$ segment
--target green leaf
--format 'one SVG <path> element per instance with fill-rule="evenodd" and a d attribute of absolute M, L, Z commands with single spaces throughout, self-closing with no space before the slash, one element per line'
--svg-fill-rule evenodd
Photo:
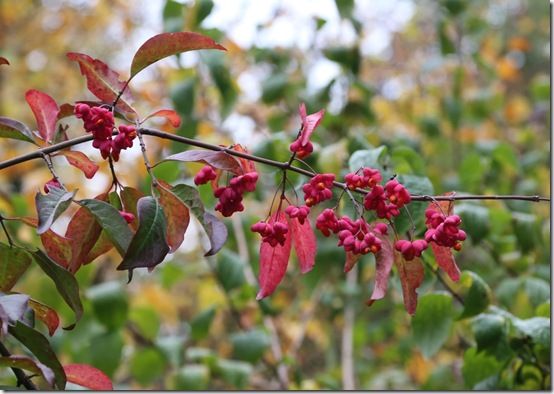
<path fill-rule="evenodd" d="M 218 280 L 222 285 L 226 292 L 239 287 L 245 283 L 244 268 L 244 264 L 236 253 L 230 251 L 226 248 L 221 251 L 218 255 L 216 269 L 216 273 Z"/>
<path fill-rule="evenodd" d="M 387 154 L 387 147 L 383 145 L 373 149 L 367 149 L 355 151 L 351 156 L 349 160 L 349 168 L 352 173 L 363 167 L 369 167 L 377 169 L 383 171 L 383 167 L 384 159 Z"/>
<path fill-rule="evenodd" d="M 238 389 L 244 389 L 248 385 L 250 376 L 252 372 L 252 366 L 245 362 L 230 360 L 218 360 L 216 367 L 216 370 L 223 380 Z"/>
<path fill-rule="evenodd" d="M 38 219 L 37 234 L 43 234 L 48 230 L 52 224 L 69 206 L 76 192 L 69 192 L 64 189 L 55 187 L 49 187 L 50 191 L 45 195 L 41 194 L 40 192 L 36 194 L 35 199 L 36 207 L 38 215 Z"/>
<path fill-rule="evenodd" d="M 551 341 L 550 339 L 551 335 L 550 330 L 550 321 L 548 318 L 540 317 L 535 317 L 523 320 L 519 319 L 514 319 L 514 326 L 524 335 L 531 338 L 533 342 L 541 346 L 545 347 L 550 348 Z"/>
<path fill-rule="evenodd" d="M 163 19 L 164 31 L 169 32 L 177 32 L 181 30 L 183 26 L 184 21 L 183 16 L 183 5 L 173 0 L 167 0 L 165 5 L 163 9 Z"/>
<path fill-rule="evenodd" d="M 197 364 L 190 364 L 184 366 L 178 370 L 174 378 L 174 385 L 173 389 L 182 391 L 201 390 L 206 390 L 208 387 L 210 376 L 209 368 L 205 365 Z"/>
<path fill-rule="evenodd" d="M 462 226 L 467 233 L 475 243 L 479 242 L 485 238 L 489 232 L 490 228 L 490 220 L 488 208 L 476 204 L 464 203 L 455 205 L 455 213 L 461 216 L 462 222 Z"/>
<path fill-rule="evenodd" d="M 440 21 L 437 26 L 437 29 L 441 52 L 443 56 L 450 54 L 455 53 L 456 49 L 453 42 L 449 37 L 446 31 L 446 24 L 444 21 Z"/>
<path fill-rule="evenodd" d="M 72 309 L 75 314 L 76 321 L 77 322 L 63 329 L 72 329 L 82 316 L 83 308 L 80 297 L 78 284 L 76 278 L 68 271 L 54 262 L 41 250 L 37 250 L 35 251 L 30 251 L 35 261 L 41 268 L 44 273 L 52 279 L 58 291 L 68 306 Z"/>
<path fill-rule="evenodd" d="M 89 347 L 91 361 L 91 365 L 101 370 L 112 378 L 119 367 L 123 348 L 123 340 L 121 331 L 111 331 L 90 337 L 90 343 L 95 345 Z"/>
<path fill-rule="evenodd" d="M 205 338 L 209 333 L 210 327 L 215 316 L 216 312 L 215 307 L 211 307 L 199 313 L 191 322 L 191 338 L 194 340 L 199 340 Z"/>
<path fill-rule="evenodd" d="M 5 292 L 10 291 L 27 269 L 31 262 L 31 258 L 25 250 L 21 248 L 13 247 L 0 243 L 0 291 Z"/>
<path fill-rule="evenodd" d="M 138 49 L 133 58 L 130 71 L 130 78 L 134 77 L 140 71 L 159 60 L 172 55 L 193 50 L 210 49 L 226 50 L 224 47 L 218 44 L 210 38 L 197 33 L 187 32 L 177 32 L 173 33 L 164 33 L 154 36 L 149 39 Z"/>
<path fill-rule="evenodd" d="M 463 294 L 464 304 L 464 308 L 459 318 L 462 319 L 474 316 L 482 312 L 487 308 L 491 301 L 491 291 L 487 283 L 482 278 L 472 271 L 463 271 L 461 278 L 460 283 L 466 290 L 465 296 Z"/>
<path fill-rule="evenodd" d="M 108 203 L 94 199 L 87 199 L 77 202 L 82 206 L 88 209 L 98 222 L 113 243 L 120 255 L 124 256 L 130 245 L 133 234 L 125 220 L 121 216 L 118 210 Z"/>
<path fill-rule="evenodd" d="M 351 71 L 354 75 L 358 74 L 361 60 L 358 46 L 354 46 L 352 47 L 331 47 L 324 49 L 323 53 L 328 59 L 338 63 L 346 69 Z"/>
<path fill-rule="evenodd" d="M 139 227 L 133 238 L 121 263 L 117 268 L 119 270 L 129 270 L 131 275 L 133 269 L 142 267 L 146 267 L 152 269 L 157 265 L 161 263 L 169 251 L 166 234 L 166 220 L 161 206 L 157 200 L 152 197 L 142 197 L 137 204 Z"/>
<path fill-rule="evenodd" d="M 9 118 L 0 116 L 0 138 L 14 139 L 32 143 L 36 145 L 33 135 L 30 129 L 24 124 L 16 120 Z"/>
<path fill-rule="evenodd" d="M 229 114 L 238 96 L 237 90 L 234 85 L 231 75 L 228 68 L 225 64 L 225 56 L 221 53 L 211 52 L 206 54 L 203 58 L 207 65 L 211 76 L 220 94 L 221 100 L 221 112 L 224 117 Z"/>
<path fill-rule="evenodd" d="M 531 251 L 540 241 L 540 231 L 538 221 L 535 215 L 518 212 L 512 212 L 513 228 L 517 238 L 518 244 L 524 253 Z"/>
<path fill-rule="evenodd" d="M 335 0 L 335 4 L 338 10 L 341 17 L 344 18 L 351 18 L 354 8 L 354 1 L 352 0 Z"/>
<path fill-rule="evenodd" d="M 462 188 L 466 191 L 472 193 L 478 192 L 483 182 L 488 166 L 488 161 L 483 158 L 478 152 L 471 152 L 465 156 L 458 171 Z"/>
<path fill-rule="evenodd" d="M 148 339 L 153 340 L 157 337 L 160 327 L 160 319 L 157 312 L 153 308 L 144 306 L 146 307 L 136 307 L 131 310 L 129 319 L 134 323 L 141 334 Z"/>
<path fill-rule="evenodd" d="M 214 4 L 212 0 L 198 0 L 196 3 L 196 26 L 199 26 L 202 21 L 210 14 L 214 6 Z"/>
<path fill-rule="evenodd" d="M 279 100 L 284 97 L 286 92 L 289 81 L 288 76 L 282 73 L 276 73 L 271 75 L 266 79 L 262 82 L 262 101 L 267 104 L 273 103 Z"/>
<path fill-rule="evenodd" d="M 409 204 L 406 209 L 402 209 L 400 215 L 394 219 L 396 230 L 399 234 L 402 234 L 414 225 L 417 228 L 424 227 L 425 211 L 428 205 L 426 202 L 414 201 Z M 403 184 L 412 195 L 434 195 L 434 190 L 433 185 L 428 177 L 402 174 L 397 177 L 398 181 Z"/>
<path fill-rule="evenodd" d="M 87 291 L 87 297 L 91 302 L 93 310 L 98 320 L 110 330 L 120 329 L 127 322 L 128 314 L 128 308 L 127 294 L 119 282 L 115 281 L 110 281 L 99 284 L 89 288 Z"/>
<path fill-rule="evenodd" d="M 412 324 L 414 339 L 424 356 L 428 358 L 432 356 L 438 351 L 448 338 L 453 321 L 454 311 L 452 305 L 452 299 L 449 294 L 439 293 L 424 294 L 419 299 L 416 313 L 412 319 Z"/>
<path fill-rule="evenodd" d="M 170 96 L 173 102 L 174 107 L 178 112 L 181 115 L 186 119 L 188 119 L 192 116 L 194 112 L 195 102 L 195 91 L 197 80 L 195 77 L 190 77 L 185 79 L 172 87 L 170 91 Z"/>
<path fill-rule="evenodd" d="M 252 331 L 236 333 L 231 336 L 231 341 L 233 348 L 233 357 L 240 360 L 255 363 L 261 359 L 271 343 L 268 336 L 263 330 L 250 330 Z"/>
<path fill-rule="evenodd" d="M 462 375 L 467 388 L 474 388 L 475 385 L 484 380 L 493 376 L 496 376 L 501 367 L 501 363 L 497 361 L 495 357 L 491 356 L 484 352 L 480 352 L 478 353 L 476 348 L 469 348 L 464 354 L 464 363 L 462 369 Z"/>
<path fill-rule="evenodd" d="M 28 357 L 15 355 L 7 357 L 0 357 L 0 367 L 11 368 L 17 368 L 32 372 L 34 374 L 40 375 L 47 381 L 49 385 L 53 388 L 55 383 L 55 376 L 53 371 L 48 367 L 43 364 Z"/>
<path fill-rule="evenodd" d="M 52 349 L 48 340 L 38 331 L 18 321 L 15 326 L 9 327 L 9 333 L 25 346 L 38 360 L 53 371 L 55 376 L 55 382 L 58 389 L 63 390 L 66 384 L 66 378 L 64 370 L 55 353 Z"/>
<path fill-rule="evenodd" d="M 165 373 L 167 361 L 162 352 L 154 348 L 146 348 L 135 351 L 130 361 L 130 365 L 129 366 L 131 375 L 141 386 L 147 386 L 151 384 Z"/>
<path fill-rule="evenodd" d="M 481 314 L 472 320 L 472 329 L 474 333 L 478 351 L 496 348 L 501 341 L 506 338 L 507 330 L 507 323 L 504 317 L 494 314 Z"/>

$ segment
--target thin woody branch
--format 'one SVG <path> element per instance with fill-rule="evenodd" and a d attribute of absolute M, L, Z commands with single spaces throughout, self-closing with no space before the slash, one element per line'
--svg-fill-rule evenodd
<path fill-rule="evenodd" d="M 293 166 L 290 162 L 281 162 L 233 150 L 223 146 L 216 145 L 193 139 L 164 132 L 156 129 L 146 128 L 141 128 L 137 131 L 143 135 L 147 135 L 169 140 L 204 149 L 215 151 L 221 151 L 233 156 L 242 158 L 281 169 L 298 173 L 310 177 L 314 177 L 317 173 Z M 447 201 L 470 200 L 520 200 L 534 202 L 549 202 L 550 198 L 534 195 L 530 196 L 526 195 L 454 195 L 445 196 L 412 195 L 412 201 Z M 44 154 L 50 154 L 94 139 L 92 135 L 86 135 L 46 147 L 37 150 L 2 162 L 0 162 L 0 170 L 14 166 L 18 164 L 39 158 L 42 158 Z M 339 188 L 343 189 L 347 186 L 343 183 L 334 181 L 334 185 Z M 362 194 L 367 194 L 367 191 L 363 189 L 356 189 L 355 192 Z"/>

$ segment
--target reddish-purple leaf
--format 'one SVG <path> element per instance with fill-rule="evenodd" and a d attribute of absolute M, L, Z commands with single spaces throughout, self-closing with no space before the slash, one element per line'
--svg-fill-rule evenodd
<path fill-rule="evenodd" d="M 39 318 L 47 327 L 50 335 L 51 337 L 55 332 L 59 326 L 60 320 L 58 315 L 56 311 L 48 306 L 41 303 L 32 299 L 29 299 L 29 307 L 35 312 L 35 316 Z"/>
<path fill-rule="evenodd" d="M 163 209 L 164 214 L 167 219 L 167 241 L 170 248 L 170 253 L 173 253 L 183 242 L 185 233 L 188 227 L 190 220 L 190 215 L 188 207 L 186 206 L 184 202 L 171 192 L 171 185 L 161 181 L 158 181 L 157 189 L 160 194 L 160 203 Z"/>
<path fill-rule="evenodd" d="M 60 105 L 60 107 L 58 115 L 58 120 L 74 115 L 74 105 L 67 103 L 63 103 L 65 104 Z"/>
<path fill-rule="evenodd" d="M 167 109 L 163 109 L 155 112 L 147 116 L 143 121 L 143 122 L 150 118 L 155 117 L 162 117 L 168 120 L 172 126 L 176 128 L 180 127 L 181 123 L 181 119 L 177 112 L 173 110 Z"/>
<path fill-rule="evenodd" d="M 210 49 L 227 50 L 210 38 L 197 33 L 189 32 L 176 32 L 174 33 L 164 33 L 154 36 L 149 39 L 138 49 L 133 58 L 130 71 L 130 78 L 134 77 L 140 71 L 159 60 L 172 55 L 193 50 Z"/>
<path fill-rule="evenodd" d="M 424 268 L 420 258 L 417 257 L 412 260 L 405 260 L 401 254 L 395 251 L 395 257 L 394 262 L 397 267 L 401 283 L 405 308 L 408 313 L 413 315 L 415 313 L 417 305 L 417 289 L 423 281 L 424 277 Z"/>
<path fill-rule="evenodd" d="M 27 91 L 25 95 L 26 100 L 30 107 L 35 117 L 37 124 L 39 134 L 42 139 L 47 142 L 51 142 L 54 138 L 56 133 L 56 126 L 59 108 L 54 99 L 45 93 L 33 89 Z"/>
<path fill-rule="evenodd" d="M 1 57 L 0 55 L 0 65 L 10 65 L 9 61 L 4 57 Z"/>
<path fill-rule="evenodd" d="M 305 103 L 301 103 L 299 110 L 302 122 L 301 140 L 300 141 L 302 146 L 308 143 L 311 135 L 320 123 L 324 115 L 325 110 L 323 109 L 313 114 L 307 115 Z"/>
<path fill-rule="evenodd" d="M 315 234 L 308 218 L 305 219 L 304 224 L 300 224 L 297 219 L 289 219 L 289 229 L 295 251 L 300 265 L 301 273 L 306 273 L 312 270 L 314 266 L 317 247 Z"/>
<path fill-rule="evenodd" d="M 431 248 L 434 254 L 436 262 L 441 269 L 447 273 L 451 280 L 457 282 L 460 278 L 460 270 L 456 263 L 451 249 L 447 247 L 439 246 L 435 242 L 431 242 Z M 440 201 L 438 202 L 430 202 L 428 209 L 429 209 L 449 215 L 451 214 L 453 207 L 453 203 L 450 201 Z M 454 193 L 450 192 L 444 195 L 450 195 Z"/>
<path fill-rule="evenodd" d="M 81 170 L 88 179 L 93 178 L 99 167 L 99 166 L 94 162 L 85 154 L 79 151 L 63 150 L 56 153 L 57 156 L 61 155 L 65 157 L 69 163 L 71 165 Z"/>
<path fill-rule="evenodd" d="M 169 161 L 194 162 L 202 162 L 208 164 L 217 169 L 229 171 L 240 176 L 243 172 L 239 161 L 232 156 L 224 152 L 220 151 L 196 150 L 190 150 L 171 155 L 160 162 Z"/>
<path fill-rule="evenodd" d="M 32 373 L 41 375 L 48 383 L 53 389 L 55 381 L 55 376 L 53 371 L 48 367 L 40 362 L 28 357 L 24 356 L 14 355 L 8 356 L 0 357 L 0 366 L 5 367 L 13 368 L 17 368 L 32 372 Z"/>
<path fill-rule="evenodd" d="M 94 245 L 82 261 L 82 266 L 90 263 L 98 257 L 110 251 L 114 246 L 108 234 L 104 231 L 102 231 L 98 239 Z"/>
<path fill-rule="evenodd" d="M 284 245 L 277 244 L 274 248 L 268 242 L 262 242 L 260 248 L 260 264 L 259 277 L 260 289 L 256 297 L 257 301 L 272 294 L 285 275 L 287 268 L 291 250 L 291 236 L 287 233 Z M 269 220 L 270 223 L 279 222 L 287 224 L 286 216 L 282 211 L 272 215 Z"/>
<path fill-rule="evenodd" d="M 92 390 L 101 391 L 113 390 L 113 386 L 111 381 L 105 373 L 98 369 L 86 364 L 71 364 L 63 366 L 68 381 Z"/>
<path fill-rule="evenodd" d="M 131 99 L 130 93 L 125 83 L 119 80 L 119 74 L 113 70 L 106 64 L 98 59 L 95 59 L 85 54 L 71 52 L 66 55 L 71 60 L 79 63 L 81 74 L 86 77 L 88 90 L 102 101 L 109 103 L 113 102 L 122 90 L 126 89 L 118 101 L 117 107 L 125 113 L 135 114 L 134 110 L 128 103 Z"/>
<path fill-rule="evenodd" d="M 344 270 L 345 273 L 350 271 L 355 265 L 359 260 L 362 256 L 360 254 L 356 254 L 350 251 L 346 251 L 346 257 L 345 261 Z"/>
<path fill-rule="evenodd" d="M 24 124 L 14 119 L 9 118 L 5 117 L 0 117 L 0 138 L 4 138 L 15 139 L 23 141 L 30 142 L 36 144 L 32 133 L 30 129 Z"/>
<path fill-rule="evenodd" d="M 376 263 L 375 284 L 373 292 L 370 298 L 367 302 L 367 306 L 371 306 L 376 300 L 381 299 L 385 296 L 387 288 L 389 275 L 394 261 L 394 250 L 389 238 L 385 235 L 382 235 L 375 233 L 377 237 L 381 240 L 381 250 L 375 254 Z"/>
<path fill-rule="evenodd" d="M 206 252 L 204 256 L 211 256 L 215 254 L 222 248 L 226 241 L 228 236 L 228 232 L 226 227 L 224 223 L 215 216 L 208 212 L 204 212 L 203 218 L 200 222 L 205 230 L 211 245 L 210 249 Z"/>

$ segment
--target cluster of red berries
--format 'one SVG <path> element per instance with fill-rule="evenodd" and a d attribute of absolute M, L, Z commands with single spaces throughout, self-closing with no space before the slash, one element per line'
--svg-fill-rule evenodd
<path fill-rule="evenodd" d="M 374 185 L 369 193 L 364 197 L 364 207 L 368 210 L 375 210 L 377 217 L 389 219 L 394 216 L 398 216 L 402 207 L 411 201 L 411 197 L 407 189 L 400 183 L 395 178 L 387 182 L 384 187 L 378 184 Z"/>
<path fill-rule="evenodd" d="M 382 243 L 378 236 L 387 234 L 387 225 L 384 223 L 377 223 L 371 230 L 369 224 L 362 218 L 353 220 L 346 215 L 338 219 L 333 209 L 326 209 L 317 217 L 316 226 L 324 236 L 328 237 L 333 233 L 338 234 L 339 241 L 337 246 L 342 246 L 348 252 L 359 254 L 376 253 L 381 250 Z"/>
<path fill-rule="evenodd" d="M 327 200 L 332 198 L 332 191 L 333 183 L 335 179 L 335 175 L 330 173 L 325 174 L 318 174 L 314 177 L 307 183 L 303 187 L 304 195 L 304 199 L 307 206 L 310 207 L 315 205 L 322 201 Z"/>
<path fill-rule="evenodd" d="M 115 123 L 113 113 L 107 109 L 102 107 L 91 107 L 86 104 L 80 103 L 75 105 L 74 112 L 76 117 L 82 119 L 84 123 L 84 127 L 86 131 L 92 133 L 94 138 L 93 143 L 93 147 L 99 149 L 103 158 L 106 159 L 111 155 L 114 161 L 118 161 L 121 150 L 129 148 L 133 146 L 133 140 L 136 136 L 136 130 L 134 126 L 130 125 L 122 125 L 118 127 L 118 134 L 112 140 L 112 135 L 115 128 Z"/>
<path fill-rule="evenodd" d="M 307 216 L 310 212 L 310 208 L 307 206 L 296 206 L 290 205 L 285 209 L 285 213 L 291 218 L 296 218 L 300 224 L 304 224 L 306 220 Z"/>
<path fill-rule="evenodd" d="M 359 171 L 355 173 L 350 173 L 345 176 L 345 182 L 347 186 L 350 190 L 354 190 L 357 188 L 372 188 L 382 180 L 382 177 L 379 171 L 375 169 L 367 167 L 364 167 Z"/>
<path fill-rule="evenodd" d="M 283 245 L 286 241 L 286 234 L 288 231 L 288 226 L 286 223 L 280 222 L 269 223 L 264 221 L 260 221 L 251 226 L 251 231 L 259 233 L 262 237 L 262 242 L 267 242 L 273 247 L 277 246 L 277 244 Z"/>
<path fill-rule="evenodd" d="M 409 240 L 398 240 L 394 246 L 397 251 L 401 252 L 405 260 L 412 260 L 416 257 L 420 257 L 423 251 L 427 249 L 428 245 L 427 241 L 423 240 L 407 241 Z"/>
<path fill-rule="evenodd" d="M 223 216 L 228 217 L 234 213 L 243 211 L 244 207 L 242 203 L 244 193 L 254 191 L 255 189 L 258 176 L 257 172 L 253 171 L 231 178 L 228 186 L 219 187 L 214 190 L 214 196 L 220 200 L 216 205 L 215 210 L 220 211 Z M 194 178 L 194 183 L 197 185 L 205 184 L 217 178 L 217 174 L 213 167 L 206 165 L 198 172 Z"/>
<path fill-rule="evenodd" d="M 461 242 L 466 239 L 466 234 L 463 230 L 459 229 L 461 222 L 461 218 L 457 215 L 446 215 L 432 208 L 428 208 L 425 213 L 426 217 L 426 225 L 428 229 L 425 234 L 425 240 L 428 242 L 435 242 L 438 246 L 450 247 L 458 251 L 460 250 L 462 246 Z"/>

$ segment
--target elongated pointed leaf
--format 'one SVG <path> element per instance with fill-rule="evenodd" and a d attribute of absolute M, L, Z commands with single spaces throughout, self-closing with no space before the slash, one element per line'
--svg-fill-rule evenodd
<path fill-rule="evenodd" d="M 106 232 L 102 230 L 98 239 L 86 256 L 82 261 L 82 266 L 90 263 L 98 257 L 110 251 L 114 246 L 111 240 Z"/>
<path fill-rule="evenodd" d="M 5 292 L 10 291 L 27 269 L 31 263 L 32 260 L 30 255 L 23 249 L 15 247 L 11 247 L 0 242 L 0 291 Z"/>
<path fill-rule="evenodd" d="M 412 260 L 405 260 L 400 253 L 395 252 L 395 264 L 397 268 L 401 283 L 405 308 L 408 313 L 413 315 L 416 311 L 417 303 L 417 289 L 423 281 L 424 277 L 424 268 L 420 258 L 417 257 Z"/>
<path fill-rule="evenodd" d="M 289 227 L 290 235 L 292 239 L 292 243 L 300 265 L 301 273 L 306 273 L 312 270 L 315 264 L 315 260 L 317 245 L 316 237 L 308 218 L 306 219 L 302 225 L 297 219 L 289 219 Z"/>
<path fill-rule="evenodd" d="M 37 90 L 28 90 L 25 95 L 26 100 L 30 107 L 36 119 L 38 130 L 40 136 L 44 141 L 51 142 L 54 138 L 56 134 L 56 124 L 59 111 L 59 107 L 53 98 L 46 94 Z"/>
<path fill-rule="evenodd" d="M 413 336 L 416 343 L 425 357 L 428 358 L 434 355 L 442 346 L 448 338 L 453 321 L 454 310 L 452 304 L 452 298 L 450 294 L 442 293 L 431 293 L 426 294 L 421 297 L 417 312 L 412 319 Z"/>
<path fill-rule="evenodd" d="M 160 184 L 157 185 L 157 189 L 161 195 L 159 200 L 167 220 L 167 241 L 170 248 L 170 253 L 174 252 L 183 242 L 185 233 L 188 227 L 190 219 L 189 209 L 184 202 L 171 192 L 171 186 L 166 184 L 162 184 L 160 180 Z"/>
<path fill-rule="evenodd" d="M 56 311 L 48 306 L 37 301 L 29 298 L 29 307 L 35 312 L 35 316 L 39 318 L 47 327 L 50 335 L 51 337 L 55 332 L 59 326 L 60 320 L 58 315 Z"/>
<path fill-rule="evenodd" d="M 68 225 L 65 236 L 71 240 L 71 258 L 68 267 L 68 271 L 75 273 L 79 269 L 81 265 L 87 263 L 86 257 L 99 240 L 102 230 L 101 226 L 94 215 L 85 207 L 81 207 L 76 212 L 71 219 Z M 105 201 L 106 197 L 105 193 L 94 198 L 100 201 Z"/>
<path fill-rule="evenodd" d="M 38 215 L 38 219 L 37 233 L 40 235 L 47 231 L 55 220 L 68 208 L 76 192 L 69 192 L 61 188 L 54 187 L 50 187 L 49 193 L 44 195 L 39 192 L 36 194 L 35 199 L 36 207 Z"/>
<path fill-rule="evenodd" d="M 260 264 L 259 277 L 260 289 L 256 297 L 257 301 L 272 294 L 285 275 L 287 268 L 291 250 L 291 236 L 288 232 L 284 245 L 277 244 L 274 248 L 268 242 L 262 242 L 260 248 Z M 273 213 L 269 220 L 270 223 L 279 222 L 287 224 L 286 218 L 283 212 Z"/>
<path fill-rule="evenodd" d="M 34 140 L 33 135 L 30 129 L 24 124 L 16 120 L 10 118 L 4 117 L 0 117 L 0 138 L 16 139 L 19 140 L 29 142 L 36 144 Z"/>
<path fill-rule="evenodd" d="M 137 51 L 133 58 L 130 71 L 130 78 L 134 77 L 140 71 L 159 60 L 172 55 L 193 50 L 210 49 L 226 50 L 224 47 L 218 44 L 210 38 L 197 33 L 187 32 L 178 32 L 174 33 L 163 33 L 155 36 L 146 41 Z"/>
<path fill-rule="evenodd" d="M 205 211 L 197 189 L 191 186 L 183 184 L 179 184 L 172 188 L 172 192 L 188 206 L 193 214 L 198 220 L 206 233 L 210 242 L 210 249 L 206 252 L 205 256 L 215 255 L 223 246 L 226 241 L 228 234 L 225 224 L 222 222 L 215 216 L 210 213 Z"/>
<path fill-rule="evenodd" d="M 80 297 L 78 284 L 76 279 L 69 271 L 52 261 L 45 253 L 39 250 L 29 252 L 33 255 L 35 261 L 40 267 L 45 274 L 51 278 L 61 296 L 69 307 L 72 309 L 75 314 L 76 322 L 64 329 L 72 329 L 77 321 L 82 317 L 83 309 Z"/>
<path fill-rule="evenodd" d="M 377 300 L 381 299 L 385 296 L 388 284 L 388 280 L 394 261 L 394 250 L 389 238 L 385 236 L 375 233 L 381 241 L 381 250 L 375 254 L 376 261 L 375 286 L 371 296 L 367 303 L 369 307 Z"/>
<path fill-rule="evenodd" d="M 20 342 L 43 364 L 52 370 L 55 376 L 55 382 L 58 389 L 63 390 L 66 384 L 66 378 L 64 370 L 55 353 L 52 349 L 48 340 L 38 331 L 18 321 L 15 326 L 9 328 L 9 333 L 15 337 Z"/>
<path fill-rule="evenodd" d="M 55 383 L 55 377 L 54 372 L 50 368 L 43 364 L 26 356 L 12 355 L 10 356 L 0 357 L 0 366 L 7 368 L 17 368 L 25 370 L 41 376 L 47 381 L 51 388 L 53 388 Z"/>
<path fill-rule="evenodd" d="M 143 197 L 138 202 L 137 206 L 139 223 L 139 227 L 131 242 L 122 262 L 117 268 L 119 270 L 131 270 L 138 268 L 145 267 L 151 269 L 162 262 L 169 251 L 169 247 L 167 243 L 166 228 L 167 224 L 162 207 L 157 200 L 152 197 Z"/>
<path fill-rule="evenodd" d="M 129 248 L 133 234 L 125 221 L 121 216 L 116 208 L 106 202 L 94 199 L 88 199 L 77 202 L 82 206 L 88 209 L 90 213 L 94 216 L 121 255 L 124 256 Z"/>
<path fill-rule="evenodd" d="M 147 116 L 143 121 L 143 122 L 150 118 L 155 117 L 162 117 L 168 120 L 173 127 L 178 128 L 180 127 L 181 123 L 181 119 L 177 112 L 173 110 L 167 109 L 164 109 L 156 111 L 155 112 Z"/>
<path fill-rule="evenodd" d="M 50 229 L 44 233 L 40 235 L 42 245 L 44 246 L 47 255 L 53 260 L 64 268 L 68 268 L 72 257 L 72 240 L 60 235 L 53 231 Z"/>
<path fill-rule="evenodd" d="M 222 170 L 229 171 L 235 174 L 239 175 L 243 173 L 239 161 L 234 157 L 224 152 L 220 151 L 196 150 L 190 150 L 171 155 L 160 162 L 169 161 L 194 162 L 202 162 L 210 165 L 215 168 Z"/>
<path fill-rule="evenodd" d="M 350 251 L 346 251 L 346 255 L 344 267 L 344 272 L 346 273 L 348 272 L 354 267 L 361 257 L 361 255 L 360 254 L 356 254 Z"/>
<path fill-rule="evenodd" d="M 111 104 L 125 87 L 124 93 L 118 101 L 117 107 L 125 113 L 135 114 L 134 109 L 130 106 L 128 102 L 131 98 L 129 90 L 125 85 L 125 82 L 119 81 L 119 74 L 113 70 L 106 64 L 99 59 L 95 59 L 85 54 L 71 52 L 66 54 L 70 60 L 78 62 L 81 73 L 87 79 L 87 87 L 91 93 L 101 100 Z"/>
<path fill-rule="evenodd" d="M 92 390 L 102 391 L 109 390 L 113 390 L 112 382 L 106 374 L 100 370 L 89 365 L 83 364 L 71 364 L 63 366 L 68 381 L 74 383 Z"/>
<path fill-rule="evenodd" d="M 144 197 L 144 194 L 140 191 L 134 188 L 130 187 L 124 187 L 120 194 L 121 200 L 125 211 L 134 214 L 135 218 L 130 224 L 134 231 L 138 230 L 138 224 L 137 203 L 140 198 Z"/>
<path fill-rule="evenodd" d="M 81 170 L 88 179 L 93 178 L 99 167 L 96 163 L 91 160 L 87 155 L 79 151 L 74 151 L 66 150 L 64 151 L 60 151 L 55 155 L 60 155 L 65 157 L 69 164 Z"/>

